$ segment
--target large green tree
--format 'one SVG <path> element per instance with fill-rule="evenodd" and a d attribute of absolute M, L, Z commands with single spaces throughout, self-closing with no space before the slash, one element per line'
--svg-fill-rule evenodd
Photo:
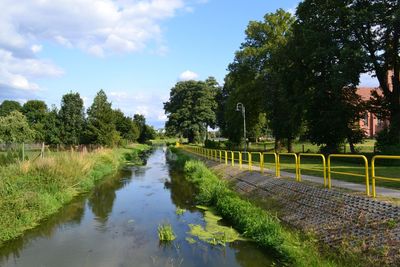
<path fill-rule="evenodd" d="M 0 142 L 3 142 L 7 144 L 28 142 L 33 140 L 35 136 L 35 132 L 31 128 L 26 118 L 23 114 L 18 111 L 12 111 L 9 115 L 0 117 Z"/>
<path fill-rule="evenodd" d="M 112 104 L 108 100 L 106 95 L 104 91 L 100 90 L 95 97 L 93 103 L 87 112 L 87 136 L 90 143 L 108 146 L 114 146 L 119 140 L 118 133 L 116 130 L 114 115 L 114 111 L 112 109 Z"/>
<path fill-rule="evenodd" d="M 61 107 L 59 112 L 60 134 L 60 139 L 63 144 L 70 145 L 74 145 L 79 144 L 81 140 L 84 123 L 84 110 L 83 101 L 79 94 L 71 92 L 62 96 Z"/>
<path fill-rule="evenodd" d="M 34 141 L 43 142 L 44 142 L 45 138 L 45 132 L 44 125 L 48 110 L 47 106 L 45 102 L 40 100 L 28 100 L 22 107 L 22 112 L 25 116 L 27 118 L 28 122 L 33 130 L 35 131 L 35 136 Z"/>
<path fill-rule="evenodd" d="M 344 37 L 356 40 L 359 45 L 366 56 L 365 71 L 370 71 L 376 75 L 380 85 L 379 89 L 380 93 L 376 92 L 371 102 L 372 110 L 378 116 L 382 119 L 388 119 L 390 122 L 389 134 L 392 143 L 400 144 L 400 3 L 396 0 L 346 0 L 347 4 L 345 10 L 348 22 L 351 32 Z M 388 75 L 391 70 L 392 72 Z"/>
<path fill-rule="evenodd" d="M 116 129 L 120 134 L 123 139 L 133 142 L 138 140 L 140 133 L 140 129 L 136 123 L 129 117 L 124 115 L 124 114 L 121 110 L 117 109 L 118 110 L 114 110 L 114 117 L 115 121 Z"/>
<path fill-rule="evenodd" d="M 45 143 L 54 145 L 57 144 L 61 144 L 61 138 L 60 140 L 61 134 L 61 127 L 57 109 L 54 105 L 51 110 L 47 113 L 45 118 L 44 121 L 44 134 L 45 132 L 44 139 Z"/>
<path fill-rule="evenodd" d="M 324 146 L 324 152 L 336 152 L 339 146 L 346 138 L 353 143 L 361 140 L 360 128 L 355 126 L 364 112 L 361 99 L 356 93 L 356 87 L 359 82 L 359 77 L 363 69 L 364 57 L 357 42 L 352 38 L 343 38 L 351 32 L 350 24 L 346 9 L 350 1 L 335 0 L 331 1 L 313 0 L 306 0 L 299 5 L 297 12 L 298 19 L 295 28 L 295 37 L 296 43 L 302 53 L 302 60 L 305 70 L 303 84 L 308 101 L 306 116 L 307 121 L 308 137 L 313 142 Z"/>
<path fill-rule="evenodd" d="M 5 116 L 9 115 L 12 111 L 21 111 L 22 108 L 20 103 L 16 101 L 10 100 L 4 100 L 0 105 L 0 116 Z"/>
<path fill-rule="evenodd" d="M 164 110 L 168 117 L 166 124 L 167 132 L 177 134 L 188 138 L 189 142 L 201 141 L 201 136 L 206 134 L 208 126 L 214 127 L 216 122 L 216 113 L 217 105 L 216 98 L 218 86 L 214 78 L 210 78 L 205 81 L 183 81 L 179 82 L 171 89 L 169 101 L 164 104 Z"/>
<path fill-rule="evenodd" d="M 224 116 L 226 132 L 232 141 L 239 141 L 243 133 L 243 120 L 240 113 L 234 112 L 237 102 L 245 104 L 246 110 L 247 128 L 250 138 L 255 140 L 265 131 L 266 123 L 265 115 L 268 119 L 278 148 L 279 141 L 286 139 L 288 143 L 288 150 L 291 151 L 291 142 L 298 134 L 301 125 L 302 109 L 302 99 L 296 86 L 295 80 L 296 76 L 289 75 L 294 72 L 295 65 L 291 57 L 292 51 L 286 48 L 292 37 L 292 27 L 294 20 L 290 13 L 280 9 L 273 13 L 266 14 L 263 21 L 251 21 L 246 30 L 246 38 L 239 51 L 236 52 L 234 61 L 228 68 L 229 72 L 225 80 L 225 84 L 221 98 L 225 109 Z"/>

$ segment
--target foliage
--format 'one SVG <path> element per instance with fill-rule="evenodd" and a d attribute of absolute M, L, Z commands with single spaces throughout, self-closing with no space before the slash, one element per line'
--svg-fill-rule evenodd
<path fill-rule="evenodd" d="M 18 111 L 12 111 L 10 114 L 4 117 L 0 117 L 0 142 L 3 142 L 7 144 L 16 143 L 21 143 L 31 141 L 35 136 L 35 132 L 31 128 L 26 118 L 23 114 Z"/>
<path fill-rule="evenodd" d="M 79 94 L 71 92 L 62 96 L 61 107 L 59 112 L 60 134 L 60 139 L 61 143 L 68 145 L 74 145 L 79 144 L 81 140 L 84 123 L 84 112 L 83 101 Z"/>
<path fill-rule="evenodd" d="M 87 112 L 87 125 L 86 134 L 88 139 L 90 143 L 102 145 L 111 147 L 117 144 L 119 140 L 119 134 L 116 129 L 114 118 L 114 113 L 111 107 L 111 103 L 107 101 L 107 96 L 103 90 L 100 90 L 94 99 L 93 103 Z"/>
<path fill-rule="evenodd" d="M 60 121 L 57 108 L 54 105 L 51 110 L 47 113 L 45 118 L 44 121 L 44 127 L 43 125 L 44 131 L 44 142 L 47 144 L 60 144 L 61 142 L 61 138 L 60 140 L 61 135 L 60 130 L 61 126 L 60 125 Z"/>
<path fill-rule="evenodd" d="M 164 104 L 164 110 L 168 117 L 166 124 L 167 132 L 170 134 L 175 134 L 186 137 L 190 143 L 201 140 L 201 136 L 206 134 L 208 126 L 214 127 L 216 122 L 216 117 L 215 112 L 217 108 L 217 103 L 215 99 L 219 87 L 214 78 L 210 77 L 205 81 L 185 81 L 179 82 L 171 89 L 169 101 Z"/>
<path fill-rule="evenodd" d="M 229 189 L 228 186 L 217 177 L 201 163 L 197 161 L 187 161 L 185 165 L 186 178 L 198 186 L 199 192 L 197 198 L 198 202 L 213 207 L 225 219 L 229 220 L 242 235 L 253 240 L 262 247 L 274 252 L 285 265 L 292 266 L 336 266 L 333 262 L 322 259 L 314 243 L 304 240 L 284 229 L 276 216 L 255 206 L 249 202 L 241 199 L 238 195 Z"/>
<path fill-rule="evenodd" d="M 129 117 L 124 115 L 122 111 L 118 109 L 119 110 L 114 110 L 114 116 L 116 129 L 120 134 L 123 139 L 133 142 L 137 141 L 139 138 L 140 133 L 140 129 L 138 125 L 130 118 Z"/>
<path fill-rule="evenodd" d="M 398 144 L 396 138 L 397 138 L 393 133 L 393 132 L 388 129 L 384 129 L 380 132 L 379 132 L 376 138 L 377 141 L 376 146 L 376 150 L 381 153 L 384 154 L 400 155 L 400 144 Z"/>
<path fill-rule="evenodd" d="M 144 116 L 140 114 L 135 114 L 133 120 L 136 127 L 139 133 L 138 140 L 141 143 L 145 143 L 150 140 L 155 139 L 157 136 L 157 134 L 153 127 L 150 126 L 146 124 L 146 120 Z"/>
<path fill-rule="evenodd" d="M 47 106 L 45 102 L 40 100 L 28 100 L 22 107 L 22 112 L 25 116 L 30 126 L 35 132 L 34 141 L 44 142 L 45 134 L 44 123 L 47 113 Z"/>
<path fill-rule="evenodd" d="M 4 100 L 0 105 L 0 117 L 9 115 L 12 111 L 21 111 L 22 108 L 19 102 L 11 100 Z"/>
<path fill-rule="evenodd" d="M 170 224 L 165 223 L 158 226 L 158 236 L 160 241 L 163 241 L 168 242 L 172 241 L 176 239 L 176 237 L 173 231 L 171 224 Z"/>
<path fill-rule="evenodd" d="M 296 83 L 298 75 L 294 75 L 297 70 L 298 66 L 293 63 L 294 59 L 290 57 L 293 49 L 287 45 L 292 36 L 292 26 L 295 20 L 289 13 L 280 9 L 274 13 L 266 14 L 263 21 L 251 21 L 246 30 L 246 39 L 240 50 L 236 52 L 234 62 L 228 66 L 229 72 L 225 79 L 224 93 L 225 101 L 225 121 L 224 130 L 232 141 L 238 143 L 243 134 L 241 113 L 235 112 L 236 103 L 241 102 L 246 106 L 246 119 L 247 129 L 250 140 L 257 141 L 259 137 L 266 134 L 267 118 L 272 129 L 274 137 L 278 140 L 286 138 L 291 142 L 298 134 L 301 125 L 302 107 L 302 93 Z"/>
<path fill-rule="evenodd" d="M 382 119 L 389 119 L 390 125 L 390 132 L 394 139 L 392 144 L 400 145 L 400 102 L 399 98 L 400 92 L 400 56 L 399 52 L 400 42 L 400 20 L 398 2 L 394 1 L 377 0 L 369 1 L 347 0 L 346 13 L 350 27 L 350 33 L 342 38 L 352 38 L 356 40 L 366 59 L 364 67 L 366 71 L 370 71 L 375 74 L 380 86 L 377 90 L 382 94 L 375 93 L 370 102 L 372 111 Z M 387 72 L 392 70 L 391 76 Z"/>
<path fill-rule="evenodd" d="M 346 138 L 350 141 L 360 141 L 357 137 L 361 132 L 355 127 L 365 110 L 360 97 L 356 92 L 360 74 L 363 70 L 364 57 L 357 43 L 352 38 L 342 39 L 343 35 L 347 34 L 349 30 L 347 27 L 349 22 L 345 10 L 348 1 L 341 1 L 337 0 L 325 2 L 311 0 L 302 2 L 297 9 L 298 20 L 295 27 L 295 40 L 301 51 L 306 72 L 303 87 L 307 88 L 308 104 L 306 115 L 308 134 L 308 138 L 313 142 L 319 145 L 326 145 L 325 152 L 337 152 L 339 146 Z"/>
<path fill-rule="evenodd" d="M 107 175 L 114 173 L 120 165 L 124 163 L 124 154 L 129 153 L 136 153 L 147 148 L 140 147 L 133 149 L 120 149 L 108 150 L 104 149 L 91 153 L 70 153 L 59 152 L 50 157 L 33 161 L 27 161 L 6 166 L 0 167 L 0 211 L 2 215 L 0 217 L 0 244 L 23 234 L 25 230 L 30 229 L 38 225 L 40 221 L 53 214 L 74 197 L 83 192 L 90 190 L 96 183 Z"/>

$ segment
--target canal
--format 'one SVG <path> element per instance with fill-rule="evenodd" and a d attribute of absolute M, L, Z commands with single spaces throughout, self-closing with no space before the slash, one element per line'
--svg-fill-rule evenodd
<path fill-rule="evenodd" d="M 222 245 L 212 245 L 189 235 L 190 225 L 200 225 L 205 226 L 204 211 L 196 207 L 194 202 L 195 192 L 193 187 L 185 181 L 183 173 L 174 168 L 167 156 L 168 152 L 163 148 L 156 148 L 146 156 L 144 167 L 127 166 L 116 175 L 106 179 L 91 192 L 77 198 L 55 215 L 43 222 L 33 230 L 27 231 L 25 235 L 0 247 L 0 266 L 27 266 L 32 267 L 94 266 L 98 267 L 127 266 L 240 266 L 253 267 L 274 265 L 272 258 L 250 241 L 236 241 Z M 169 243 L 160 242 L 157 233 L 158 225 L 167 223 L 171 225 L 177 238 Z"/>

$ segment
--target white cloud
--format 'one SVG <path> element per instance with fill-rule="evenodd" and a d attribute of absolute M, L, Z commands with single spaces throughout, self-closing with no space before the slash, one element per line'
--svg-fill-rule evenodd
<path fill-rule="evenodd" d="M 141 0 L 137 1 L 115 0 L 60 0 L 56 1 L 42 0 L 2 0 L 0 4 L 1 15 L 0 20 L 0 47 L 23 48 L 34 42 L 46 40 L 56 42 L 67 47 L 79 48 L 93 54 L 100 55 L 111 53 L 118 53 L 133 52 L 143 49 L 149 41 L 161 39 L 161 32 L 159 23 L 163 20 L 173 17 L 179 9 L 185 9 L 185 0 Z"/>
<path fill-rule="evenodd" d="M 31 46 L 31 48 L 32 52 L 36 54 L 37 53 L 38 53 L 42 51 L 42 45 L 35 45 L 37 44 Z"/>
<path fill-rule="evenodd" d="M 1 0 L 0 5 L 1 14 L 0 19 L 0 88 L 15 88 L 29 90 L 36 90 L 39 86 L 34 82 L 37 77 L 59 76 L 63 73 L 60 69 L 48 61 L 37 58 L 38 54 L 43 48 L 44 42 L 54 43 L 70 49 L 79 49 L 98 57 L 102 57 L 112 54 L 131 53 L 145 49 L 151 42 L 155 42 L 156 50 L 161 54 L 166 53 L 167 48 L 163 42 L 162 30 L 160 25 L 162 21 L 174 17 L 179 10 L 184 10 L 193 0 L 41 0 Z M 8 58 L 6 62 L 1 60 L 5 53 Z"/>
<path fill-rule="evenodd" d="M 9 51 L 4 50 L 0 48 L 0 87 L 6 87 L 24 90 L 37 90 L 40 88 L 36 83 L 29 81 L 34 78 L 45 77 L 57 77 L 63 74 L 62 70 L 48 61 L 40 60 L 33 58 L 22 58 L 14 57 L 12 53 Z"/>
<path fill-rule="evenodd" d="M 197 79 L 199 75 L 196 73 L 192 71 L 188 70 L 187 70 L 183 72 L 179 75 L 179 80 L 182 81 L 195 80 Z"/>

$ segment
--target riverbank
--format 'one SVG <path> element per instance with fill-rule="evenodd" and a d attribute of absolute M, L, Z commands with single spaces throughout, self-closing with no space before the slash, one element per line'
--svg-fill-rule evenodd
<path fill-rule="evenodd" d="M 140 162 L 139 155 L 142 152 L 149 149 L 149 146 L 143 145 L 135 145 L 129 148 L 109 149 L 102 149 L 91 153 L 67 152 L 56 153 L 52 156 L 34 161 L 27 161 L 2 167 L 0 169 L 0 245 L 6 241 L 13 239 L 23 234 L 23 232 L 36 226 L 43 220 L 60 209 L 64 205 L 69 202 L 76 196 L 93 188 L 96 183 L 106 176 L 115 174 L 120 167 L 128 161 L 138 163 Z"/>
<path fill-rule="evenodd" d="M 252 213 L 259 214 L 254 209 L 246 219 L 242 218 L 246 211 L 242 208 L 248 204 L 254 207 L 259 207 L 269 216 L 278 222 L 271 226 L 273 230 L 272 238 L 279 241 L 273 244 L 272 249 L 279 254 L 279 250 L 286 247 L 291 248 L 282 255 L 289 257 L 288 266 L 398 266 L 398 253 L 396 255 L 398 222 L 397 207 L 358 196 L 354 196 L 344 193 L 329 191 L 311 186 L 304 183 L 297 183 L 288 179 L 279 179 L 255 173 L 228 167 L 213 161 L 191 165 L 195 156 L 178 151 L 181 166 L 187 166 L 187 178 L 195 182 L 200 189 L 199 201 L 202 201 L 202 190 L 209 195 L 210 205 L 216 207 L 224 218 L 230 220 L 235 227 L 242 227 L 240 219 L 250 223 L 250 229 L 259 227 L 258 216 L 252 217 Z M 224 207 L 218 208 L 226 191 L 228 195 L 235 195 L 244 202 L 233 201 L 230 207 L 235 217 L 228 213 L 224 216 Z M 250 237 L 260 244 L 257 238 Z M 374 207 L 365 209 L 369 205 Z M 266 248 L 272 247 L 262 245 Z M 209 176 L 214 178 L 204 178 Z"/>
<path fill-rule="evenodd" d="M 280 260 L 283 265 L 292 266 L 339 266 L 333 261 L 322 257 L 319 252 L 316 243 L 313 239 L 290 231 L 283 226 L 276 215 L 258 207 L 252 203 L 241 198 L 237 193 L 232 190 L 226 182 L 219 178 L 201 162 L 193 159 L 179 151 L 174 150 L 178 155 L 178 162 L 184 168 L 186 175 L 186 179 L 195 184 L 199 191 L 196 198 L 199 204 L 213 207 L 222 217 L 232 223 L 235 228 L 245 237 L 255 241 L 260 246 L 273 254 Z"/>

